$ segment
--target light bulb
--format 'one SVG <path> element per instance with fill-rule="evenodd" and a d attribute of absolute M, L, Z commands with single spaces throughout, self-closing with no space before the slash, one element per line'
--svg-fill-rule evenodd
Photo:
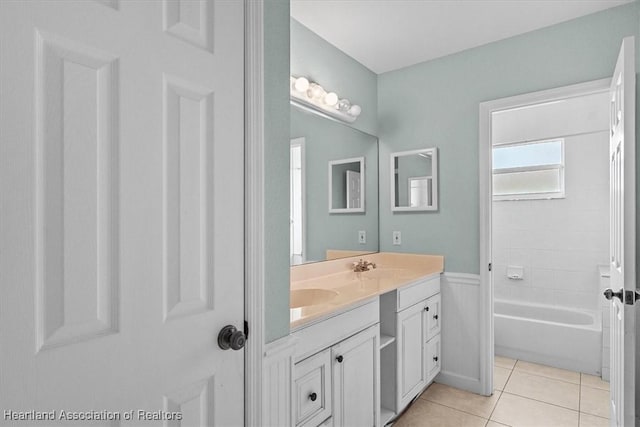
<path fill-rule="evenodd" d="M 354 117 L 358 117 L 361 113 L 361 107 L 358 105 L 353 105 L 349 108 L 348 113 L 349 114 Z"/>
<path fill-rule="evenodd" d="M 302 92 L 306 91 L 309 87 L 309 80 L 304 77 L 300 77 L 295 80 L 295 82 L 294 86 L 297 91 Z"/>
<path fill-rule="evenodd" d="M 332 92 L 330 92 L 326 94 L 324 98 L 324 101 L 327 105 L 332 106 L 336 105 L 338 101 L 338 97 L 336 93 Z"/>
<path fill-rule="evenodd" d="M 308 97 L 315 100 L 322 100 L 326 92 L 325 91 L 319 84 L 315 83 L 311 83 L 307 92 Z"/>
<path fill-rule="evenodd" d="M 349 100 L 345 99 L 340 99 L 337 105 L 337 108 L 339 111 L 346 112 L 350 109 L 351 105 Z"/>

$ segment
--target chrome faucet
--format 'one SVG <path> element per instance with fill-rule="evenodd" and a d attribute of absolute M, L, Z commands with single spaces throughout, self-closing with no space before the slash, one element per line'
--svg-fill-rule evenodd
<path fill-rule="evenodd" d="M 376 264 L 371 262 L 361 259 L 357 262 L 353 262 L 353 270 L 354 272 L 358 272 L 369 271 L 371 267 L 372 268 L 376 269 Z"/>

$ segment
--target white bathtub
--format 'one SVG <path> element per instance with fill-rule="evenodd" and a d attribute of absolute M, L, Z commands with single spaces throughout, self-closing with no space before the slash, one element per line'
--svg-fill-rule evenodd
<path fill-rule="evenodd" d="M 602 328 L 599 312 L 543 305 L 529 304 L 499 300 L 494 300 L 495 354 L 508 357 L 591 374 L 600 376 L 601 371 L 602 345 Z"/>

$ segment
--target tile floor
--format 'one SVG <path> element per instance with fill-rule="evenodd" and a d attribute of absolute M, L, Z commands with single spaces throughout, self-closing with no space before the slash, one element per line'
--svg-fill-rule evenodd
<path fill-rule="evenodd" d="M 609 427 L 609 383 L 603 381 L 598 377 L 532 363 L 496 356 L 495 360 L 494 377 L 495 392 L 492 397 L 481 396 L 437 383 L 432 384 L 396 422 L 393 427 L 505 427 Z"/>

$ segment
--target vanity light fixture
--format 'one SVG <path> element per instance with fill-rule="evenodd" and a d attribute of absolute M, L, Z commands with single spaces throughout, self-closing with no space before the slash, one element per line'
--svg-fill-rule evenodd
<path fill-rule="evenodd" d="M 315 82 L 311 82 L 305 77 L 296 77 L 290 76 L 290 96 L 291 104 L 314 112 L 319 112 L 323 114 L 352 124 L 361 113 L 361 106 L 353 104 L 347 99 L 340 99 L 338 95 L 334 92 L 327 92 L 322 86 Z"/>

